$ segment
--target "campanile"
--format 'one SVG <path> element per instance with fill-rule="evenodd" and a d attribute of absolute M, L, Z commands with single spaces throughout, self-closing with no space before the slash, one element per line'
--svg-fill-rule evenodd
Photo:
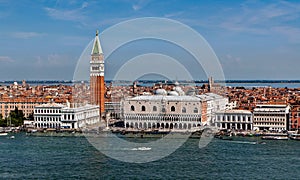
<path fill-rule="evenodd" d="M 105 111 L 105 101 L 104 96 L 105 92 L 104 71 L 104 58 L 103 53 L 98 35 L 99 35 L 98 29 L 96 32 L 96 36 L 93 43 L 93 46 L 91 54 L 90 65 L 90 92 L 91 104 L 95 105 L 99 105 L 100 109 L 100 113 L 103 114 Z"/>

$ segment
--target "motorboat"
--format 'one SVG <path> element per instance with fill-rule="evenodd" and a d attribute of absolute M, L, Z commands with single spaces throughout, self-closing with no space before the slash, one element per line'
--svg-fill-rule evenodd
<path fill-rule="evenodd" d="M 0 135 L 1 136 L 7 136 L 9 134 L 5 132 L 1 132 Z"/>

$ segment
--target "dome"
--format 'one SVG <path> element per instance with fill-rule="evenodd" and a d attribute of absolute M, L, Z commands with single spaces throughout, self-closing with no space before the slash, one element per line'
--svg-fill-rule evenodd
<path fill-rule="evenodd" d="M 185 94 L 183 90 L 182 91 L 181 87 L 177 86 L 172 89 L 175 91 L 180 95 L 184 95 Z"/>
<path fill-rule="evenodd" d="M 155 92 L 155 94 L 160 95 L 167 95 L 167 91 L 163 89 L 157 89 Z"/>
<path fill-rule="evenodd" d="M 169 90 L 168 95 L 173 96 L 179 96 L 178 92 L 174 91 L 170 91 Z"/>
<path fill-rule="evenodd" d="M 182 91 L 181 87 L 177 86 L 173 88 L 173 90 L 179 92 L 177 91 Z"/>
<path fill-rule="evenodd" d="M 174 84 L 175 86 L 179 86 L 179 82 L 177 80 Z"/>

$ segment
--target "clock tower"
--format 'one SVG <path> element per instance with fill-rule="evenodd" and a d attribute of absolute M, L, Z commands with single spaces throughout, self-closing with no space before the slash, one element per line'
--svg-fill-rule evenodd
<path fill-rule="evenodd" d="M 100 110 L 100 112 L 102 115 L 105 111 L 105 101 L 104 96 L 105 92 L 104 71 L 104 58 L 103 53 L 98 35 L 99 35 L 98 29 L 96 32 L 96 36 L 93 43 L 93 46 L 91 54 L 90 65 L 90 98 L 91 104 L 98 105 L 99 105 Z"/>

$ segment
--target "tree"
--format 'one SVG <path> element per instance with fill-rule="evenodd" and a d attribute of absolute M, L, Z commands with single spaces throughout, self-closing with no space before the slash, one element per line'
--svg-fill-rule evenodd
<path fill-rule="evenodd" d="M 25 118 L 22 110 L 18 110 L 17 106 L 14 111 L 11 111 L 8 118 L 5 119 L 9 122 L 9 126 L 19 126 L 23 125 L 23 122 Z"/>
<path fill-rule="evenodd" d="M 1 113 L 0 115 L 0 127 L 6 127 L 7 125 L 7 123 L 5 119 L 4 120 Z"/>

